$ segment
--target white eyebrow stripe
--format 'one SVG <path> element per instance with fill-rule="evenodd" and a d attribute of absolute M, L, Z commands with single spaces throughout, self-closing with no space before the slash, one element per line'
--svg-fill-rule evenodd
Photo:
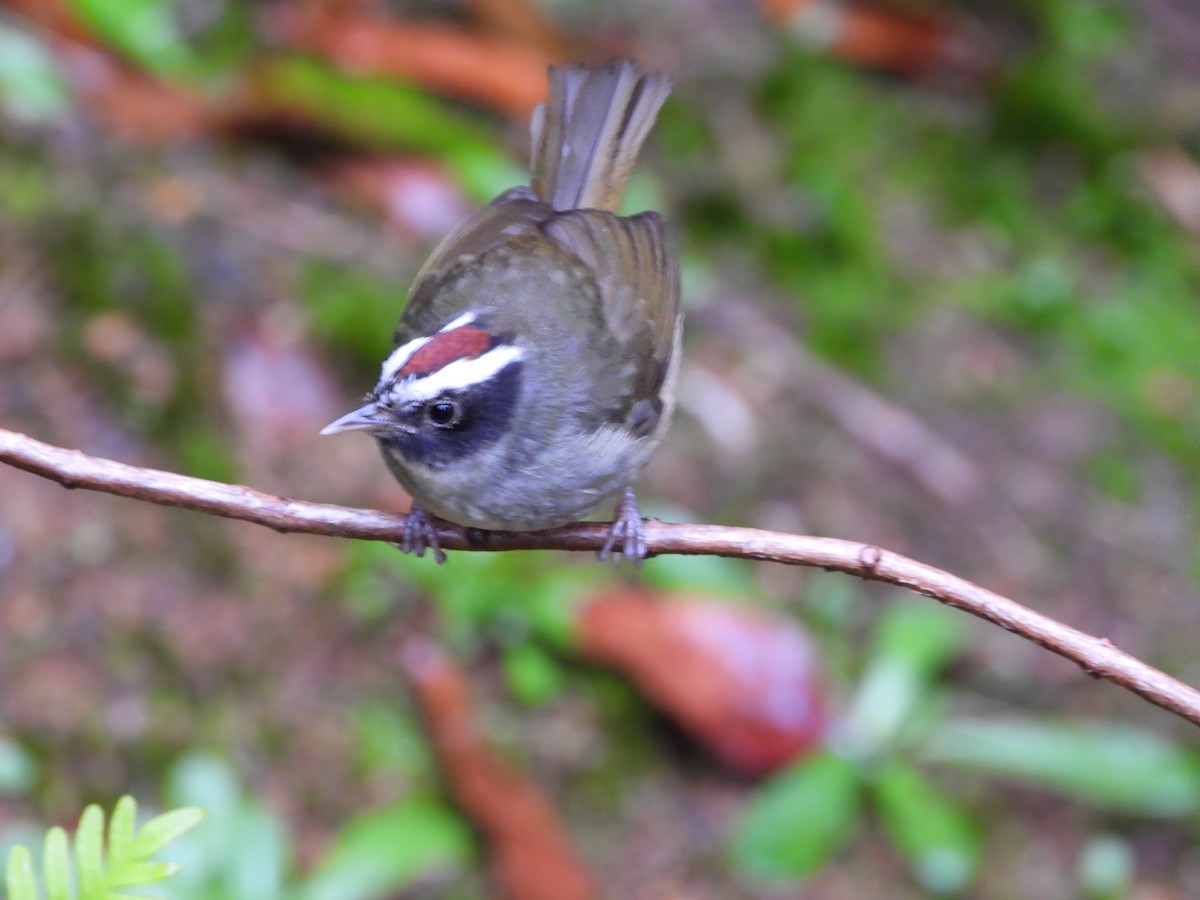
<path fill-rule="evenodd" d="M 392 397 L 399 403 L 420 403 L 432 400 L 450 391 L 463 391 L 487 381 L 511 363 L 522 358 L 523 353 L 520 348 L 510 345 L 500 345 L 477 357 L 458 359 L 427 375 L 399 380 L 390 391 Z"/>
<path fill-rule="evenodd" d="M 476 317 L 475 312 L 467 312 L 439 329 L 439 333 L 447 332 L 474 322 Z"/>
<path fill-rule="evenodd" d="M 380 384 L 385 384 L 393 380 L 396 375 L 416 352 L 432 339 L 428 337 L 421 337 L 410 341 L 396 348 L 384 362 L 381 369 Z"/>

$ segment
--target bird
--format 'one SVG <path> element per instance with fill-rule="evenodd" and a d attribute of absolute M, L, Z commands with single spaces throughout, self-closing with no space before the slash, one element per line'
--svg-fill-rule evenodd
<path fill-rule="evenodd" d="M 373 436 L 391 473 L 414 499 L 399 548 L 420 556 L 429 548 L 444 563 L 432 517 L 481 531 L 538 531 L 577 521 L 608 501 L 617 500 L 611 527 L 599 555 L 641 561 L 648 551 L 633 484 L 666 432 L 674 407 L 682 323 L 679 262 L 661 215 L 651 210 L 624 217 L 617 211 L 637 157 L 671 88 L 668 78 L 624 59 L 600 65 L 573 64 L 549 67 L 549 97 L 531 115 L 531 184 L 508 189 L 460 222 L 436 247 L 415 278 L 378 382 L 360 406 L 324 427 L 322 435 L 364 430 Z"/>

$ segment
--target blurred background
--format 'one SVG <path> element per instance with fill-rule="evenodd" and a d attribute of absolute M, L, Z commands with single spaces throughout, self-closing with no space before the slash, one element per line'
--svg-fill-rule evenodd
<path fill-rule="evenodd" d="M 679 415 L 639 492 L 646 512 L 671 520 L 745 525 L 868 541 L 949 570 L 1101 637 L 1192 684 L 1200 684 L 1200 76 L 1200 7 L 1190 0 L 877 0 L 619 0 L 420 0 L 0 0 L 0 426 L 90 453 L 325 502 L 401 511 L 408 504 L 367 438 L 319 439 L 316 433 L 373 385 L 412 276 L 434 243 L 468 210 L 526 178 L 527 124 L 550 62 L 631 55 L 675 80 L 627 205 L 666 215 L 682 255 L 688 316 Z M 158 892 L 174 898 L 533 898 L 1200 897 L 1200 745 L 1195 728 L 1017 638 L 898 590 L 826 573 L 708 559 L 655 559 L 633 573 L 567 554 L 454 554 L 443 568 L 378 545 L 297 536 L 61 487 L 0 467 L 0 851 L 128 792 L 150 810 L 197 802 L 209 819 L 175 849 L 188 869 Z"/>

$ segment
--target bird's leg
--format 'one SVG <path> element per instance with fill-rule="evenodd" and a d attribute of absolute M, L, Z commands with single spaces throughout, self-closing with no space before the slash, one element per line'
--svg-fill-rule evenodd
<path fill-rule="evenodd" d="M 624 493 L 616 508 L 613 521 L 606 540 L 598 555 L 601 560 L 607 560 L 619 543 L 621 547 L 620 556 L 639 565 L 647 554 L 644 526 L 638 507 L 636 496 L 632 488 L 626 488 Z"/>
<path fill-rule="evenodd" d="M 402 541 L 398 548 L 405 553 L 412 553 L 419 557 L 423 557 L 426 549 L 432 549 L 435 561 L 440 565 L 446 562 L 448 556 L 439 546 L 437 531 L 431 516 L 420 504 L 413 502 L 404 524 Z"/>

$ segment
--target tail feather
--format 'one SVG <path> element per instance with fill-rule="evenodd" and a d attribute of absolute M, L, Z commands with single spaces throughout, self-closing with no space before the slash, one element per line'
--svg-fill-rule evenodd
<path fill-rule="evenodd" d="M 583 66 L 550 67 L 550 98 L 536 109 L 531 122 L 533 189 L 538 197 L 558 210 L 588 208 L 616 211 L 639 152 L 671 87 L 665 76 L 642 72 L 626 60 L 595 68 Z"/>

